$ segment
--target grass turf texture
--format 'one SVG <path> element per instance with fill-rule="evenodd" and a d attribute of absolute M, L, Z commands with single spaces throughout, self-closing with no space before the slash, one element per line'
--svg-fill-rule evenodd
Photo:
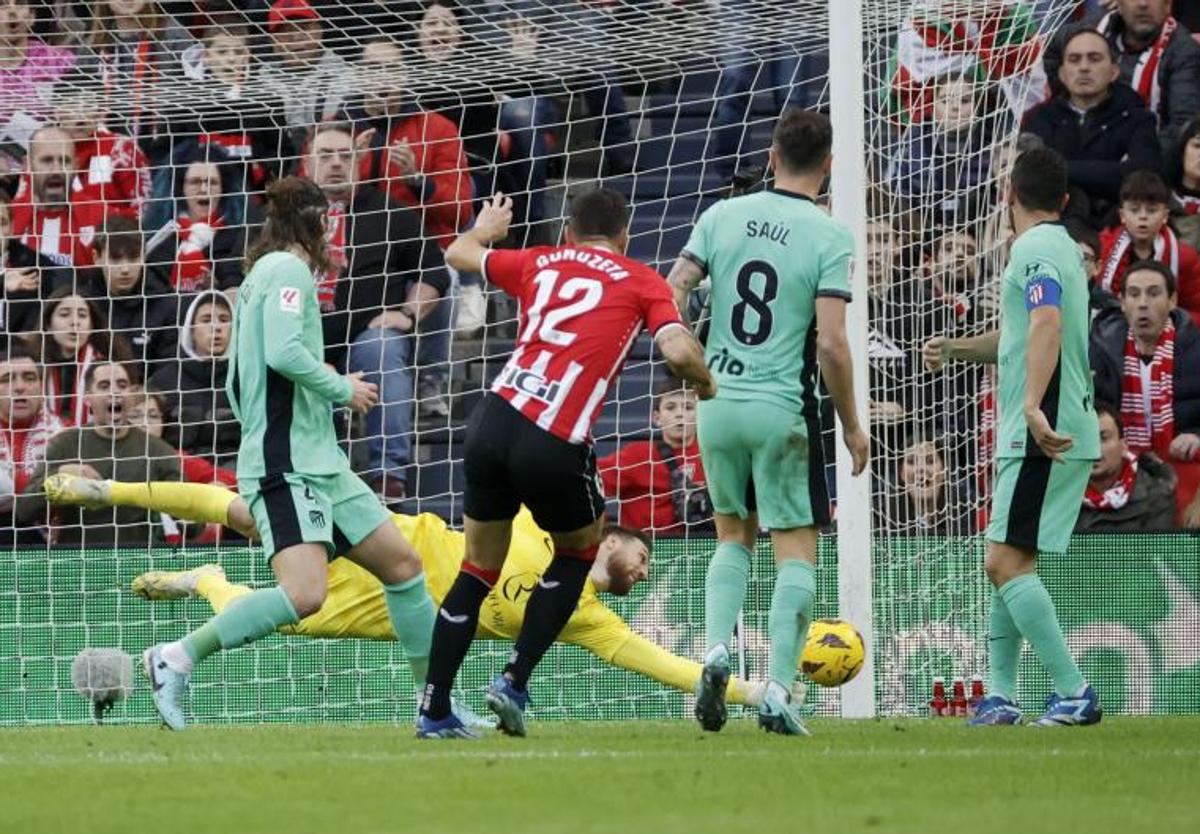
<path fill-rule="evenodd" d="M 417 742 L 405 726 L 207 726 L 172 734 L 149 727 L 36 728 L 0 731 L 0 814 L 5 832 L 161 832 L 290 832 L 544 832 L 823 832 L 1062 832 L 1194 831 L 1200 817 L 1200 718 L 1125 718 L 1082 729 L 968 728 L 956 721 L 813 721 L 814 738 L 767 737 L 746 720 L 733 721 L 717 736 L 684 722 L 537 723 L 525 741 L 495 736 L 480 742 Z"/>

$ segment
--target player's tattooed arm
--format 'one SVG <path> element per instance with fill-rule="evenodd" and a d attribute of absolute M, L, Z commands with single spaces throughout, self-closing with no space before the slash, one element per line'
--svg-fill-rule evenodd
<path fill-rule="evenodd" d="M 688 299 L 690 294 L 704 278 L 706 274 L 705 270 L 697 262 L 683 253 L 677 259 L 669 274 L 668 279 L 672 289 L 676 305 L 685 322 L 688 322 Z"/>
<path fill-rule="evenodd" d="M 711 399 L 716 394 L 716 384 L 705 362 L 703 349 L 689 330 L 676 322 L 659 329 L 655 336 L 655 342 L 673 374 L 692 385 L 700 399 Z"/>

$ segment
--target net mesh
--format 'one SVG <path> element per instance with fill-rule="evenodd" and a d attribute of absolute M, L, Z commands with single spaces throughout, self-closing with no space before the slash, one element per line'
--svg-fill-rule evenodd
<path fill-rule="evenodd" d="M 329 219 L 338 272 L 321 285 L 330 362 L 380 381 L 386 405 L 366 420 L 337 419 L 355 469 L 407 513 L 430 512 L 461 522 L 463 423 L 511 352 L 517 312 L 503 294 L 443 268 L 439 248 L 470 222 L 480 199 L 498 189 L 516 197 L 517 221 L 505 247 L 558 241 L 568 195 L 599 180 L 633 199 L 630 255 L 663 270 L 676 258 L 699 214 L 728 190 L 759 187 L 773 121 L 786 105 L 829 109 L 828 3 L 813 0 L 599 3 L 531 0 L 455 6 L 397 3 L 281 3 L 268 15 L 174 3 L 176 15 L 117 16 L 103 3 L 96 19 L 18 19 L 39 34 L 44 77 L 2 100 L 0 159 L 10 173 L 12 246 L 41 276 L 5 293 L 5 333 L 26 335 L 41 356 L 48 417 L 21 452 L 5 446 L 14 556 L 0 582 L 0 723 L 88 720 L 90 713 L 69 686 L 70 659 L 83 646 L 140 647 L 177 636 L 210 613 L 203 601 L 145 604 L 124 590 L 138 572 L 222 560 L 235 582 L 268 583 L 263 561 L 227 533 L 222 551 L 203 551 L 219 533 L 137 510 L 49 511 L 37 493 L 37 455 L 61 425 L 91 421 L 111 403 L 85 396 L 85 371 L 106 356 L 129 359 L 130 381 L 159 393 L 125 398 L 122 419 L 162 424 L 165 446 L 76 436 L 64 457 L 124 480 L 188 478 L 229 483 L 239 435 L 221 391 L 220 301 L 205 292 L 237 293 L 242 257 L 261 225 L 263 187 L 284 172 L 313 176 L 338 205 Z M 1015 143 L 1019 113 L 1042 95 L 1039 45 L 1068 15 L 1074 3 L 871 1 L 864 4 L 872 414 L 877 446 L 874 511 L 878 703 L 886 713 L 917 713 L 931 677 L 978 673 L 984 595 L 974 542 L 987 483 L 987 379 L 964 369 L 931 378 L 918 367 L 919 345 L 933 333 L 975 331 L 991 322 L 1006 233 L 998 186 Z M 192 685 L 195 715 L 212 721 L 391 719 L 408 710 L 409 681 L 397 649 L 385 644 L 273 638 L 205 663 Z M 675 524 L 679 490 L 693 486 L 690 465 L 680 481 L 651 487 L 649 532 L 658 534 L 653 581 L 626 600 L 604 599 L 638 631 L 685 658 L 699 656 L 704 568 L 712 546 L 706 525 Z M 560 646 L 540 669 L 533 698 L 542 717 L 683 716 L 686 697 Z M 636 345 L 594 431 L 599 458 L 655 436 L 653 391 L 666 372 L 645 338 Z M 771 571 L 761 548 L 739 642 L 743 672 L 762 678 Z M 409 336 L 356 343 L 363 330 L 408 320 L 375 321 L 382 310 L 420 301 L 417 280 L 443 294 Z M 636 468 L 613 461 L 606 475 L 611 515 L 627 519 L 638 490 Z M 914 512 L 907 488 L 936 469 L 939 456 L 949 498 L 930 516 Z M 462 686 L 474 695 L 507 655 L 507 644 L 482 643 L 471 655 Z M 836 612 L 835 563 L 831 549 L 821 570 L 819 614 Z M 837 692 L 813 692 L 810 709 L 836 712 Z M 149 703 L 141 692 L 119 717 L 145 720 Z M 89 321 L 90 339 L 69 334 L 71 311 Z"/>

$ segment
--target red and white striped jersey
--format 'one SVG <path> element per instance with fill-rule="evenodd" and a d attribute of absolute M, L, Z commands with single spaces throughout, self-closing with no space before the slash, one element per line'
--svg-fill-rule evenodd
<path fill-rule="evenodd" d="M 682 324 L 666 279 L 645 265 L 602 248 L 565 246 L 490 251 L 483 262 L 484 277 L 520 301 L 519 334 L 513 354 L 490 389 L 545 431 L 572 443 L 590 442 L 592 429 L 611 383 L 620 372 L 632 344 L 644 328 L 655 334 L 663 327 Z"/>

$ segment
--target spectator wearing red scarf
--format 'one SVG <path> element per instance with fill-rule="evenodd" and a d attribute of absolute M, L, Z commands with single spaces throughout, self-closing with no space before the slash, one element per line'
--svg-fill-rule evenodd
<path fill-rule="evenodd" d="M 1180 239 L 1168 223 L 1171 197 L 1168 187 L 1159 175 L 1150 171 L 1136 171 L 1125 178 L 1121 190 L 1120 213 L 1121 224 L 1101 233 L 1101 250 L 1097 280 L 1098 289 L 1119 297 L 1125 275 L 1132 263 L 1142 260 L 1154 260 L 1162 263 L 1170 269 L 1175 278 L 1179 306 L 1191 315 L 1195 323 L 1200 324 L 1200 253 Z"/>
<path fill-rule="evenodd" d="M 76 174 L 74 142 L 68 133 L 56 127 L 38 129 L 31 138 L 26 172 L 22 175 L 18 189 L 11 206 L 12 234 L 23 245 L 61 266 L 87 267 L 93 263 L 92 244 L 104 218 L 103 203 L 85 201 L 82 197 L 84 186 Z"/>
<path fill-rule="evenodd" d="M 1168 530 L 1175 526 L 1176 508 L 1176 478 L 1173 470 L 1152 454 L 1135 455 L 1126 445 L 1119 413 L 1111 406 L 1099 402 L 1096 408 L 1099 420 L 1101 457 L 1093 463 L 1091 476 L 1074 532 L 1146 532 Z"/>
<path fill-rule="evenodd" d="M 6 350 L 0 349 L 0 519 L 6 518 L 11 511 L 15 495 L 25 489 L 34 471 L 43 458 L 50 439 L 65 427 L 63 421 L 44 407 L 43 386 L 43 372 L 35 354 L 21 343 L 13 341 Z M 8 527 L 9 519 L 0 523 Z"/>
<path fill-rule="evenodd" d="M 45 372 L 46 409 L 70 425 L 83 425 L 89 418 L 83 382 L 89 368 L 98 361 L 109 359 L 124 362 L 132 358 L 132 352 L 123 338 L 115 336 L 108 330 L 108 320 L 99 308 L 74 291 L 70 285 L 55 289 L 44 304 L 40 321 L 41 348 L 40 353 Z"/>
<path fill-rule="evenodd" d="M 1117 53 L 1121 81 L 1133 88 L 1158 118 L 1161 138 L 1165 147 L 1176 141 L 1185 124 L 1200 112 L 1200 48 L 1193 39 L 1192 33 L 1171 15 L 1171 0 L 1152 0 L 1148 2 L 1133 0 L 1118 0 L 1114 10 L 1088 22 L 1089 26 L 1101 32 Z M 1046 73 L 1056 93 L 1061 90 L 1058 72 L 1062 59 L 1062 43 L 1072 27 L 1065 28 L 1046 50 L 1045 61 Z"/>
<path fill-rule="evenodd" d="M 370 464 L 367 477 L 385 500 L 397 500 L 407 495 L 406 477 L 411 455 L 414 391 L 414 334 L 422 320 L 435 311 L 450 282 L 437 245 L 422 233 L 417 217 L 385 196 L 379 189 L 357 184 L 357 152 L 350 123 L 325 122 L 319 125 L 303 161 L 303 174 L 312 178 L 329 200 L 327 232 L 330 259 L 335 269 L 316 278 L 316 290 L 321 307 L 326 359 L 380 386 L 380 403 L 365 415 Z"/>
<path fill-rule="evenodd" d="M 1135 456 L 1151 450 L 1166 462 L 1183 463 L 1200 460 L 1200 373 L 1200 330 L 1183 311 L 1175 309 L 1176 285 L 1172 271 L 1159 261 L 1144 260 L 1131 265 L 1121 287 L 1121 311 L 1103 314 L 1094 324 L 1090 353 L 1097 401 L 1118 404 L 1126 444 Z"/>
<path fill-rule="evenodd" d="M 156 233 L 147 257 L 147 267 L 179 293 L 194 293 L 213 288 L 226 291 L 240 285 L 244 277 L 242 264 L 249 240 L 260 220 L 260 213 L 246 198 L 244 191 L 244 167 L 221 146 L 209 143 L 186 142 L 178 147 L 172 158 L 170 177 L 162 178 L 161 186 L 172 190 L 155 196 L 156 204 L 160 196 L 172 206 L 172 219 Z"/>

